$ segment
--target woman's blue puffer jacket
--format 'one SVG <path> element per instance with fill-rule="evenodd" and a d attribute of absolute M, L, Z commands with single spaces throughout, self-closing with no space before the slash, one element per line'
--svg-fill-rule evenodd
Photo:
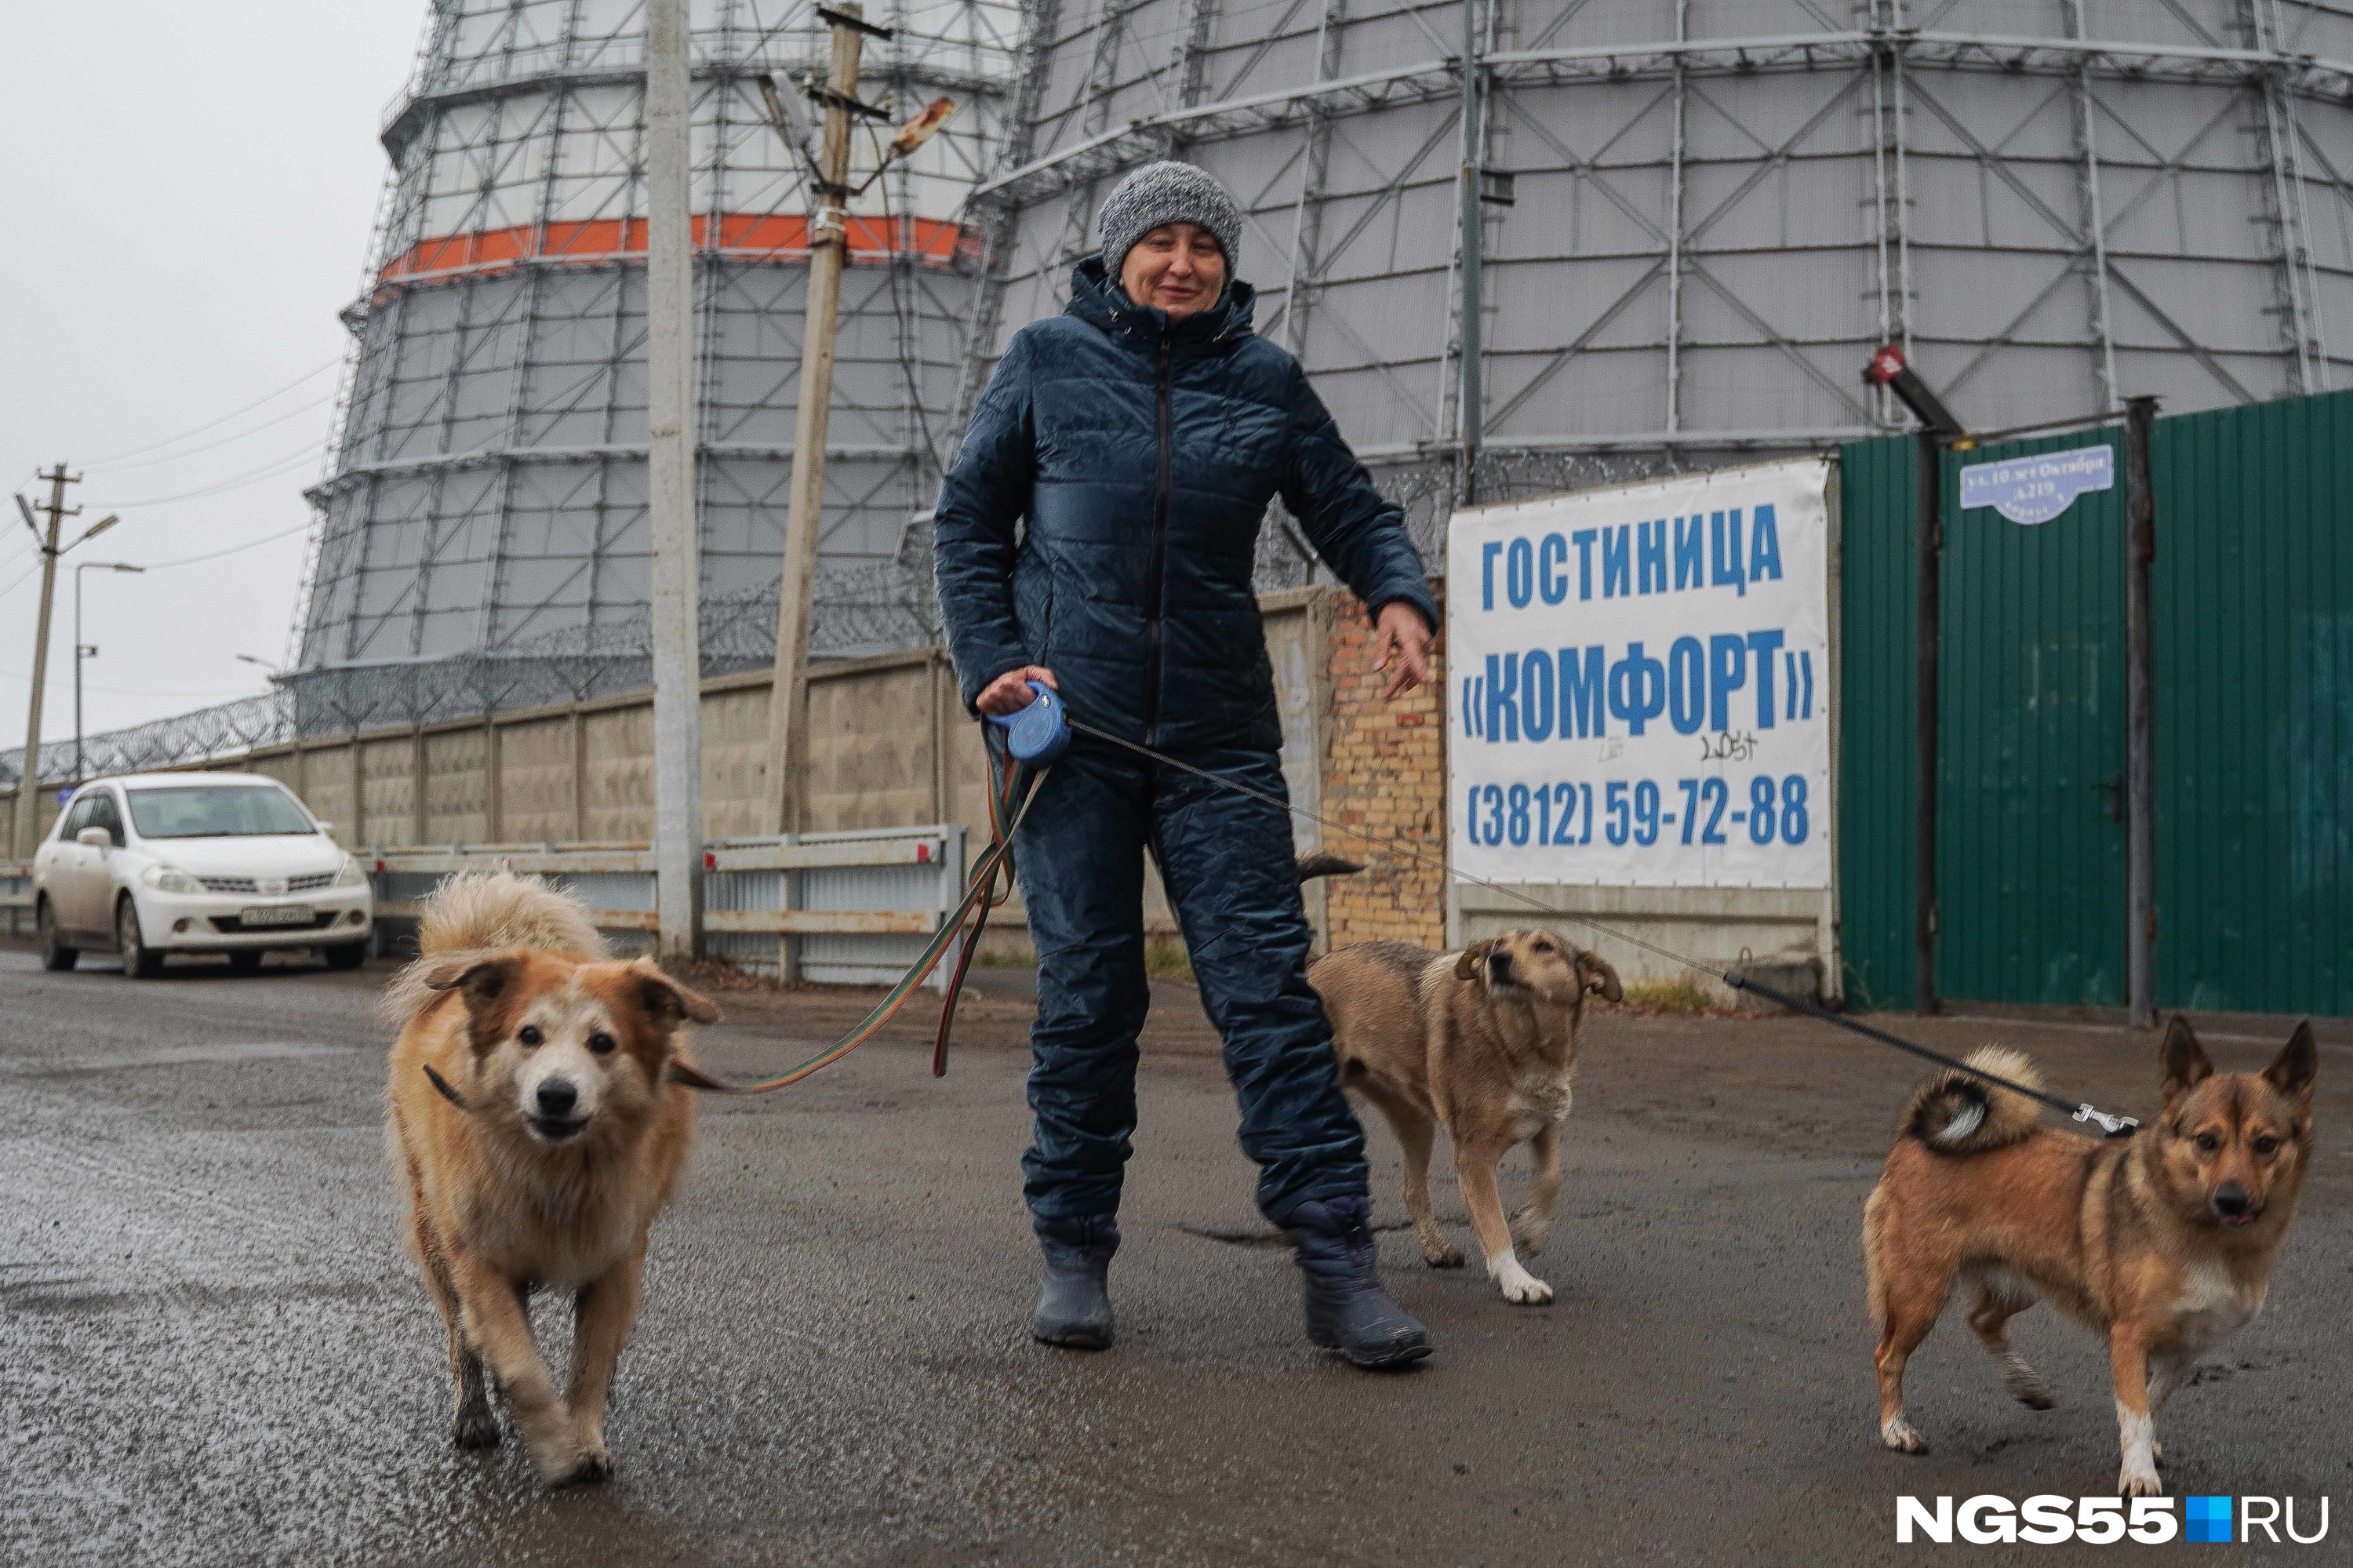
<path fill-rule="evenodd" d="M 1279 493 L 1322 557 L 1372 609 L 1403 599 L 1436 627 L 1435 605 L 1398 507 L 1377 493 L 1290 354 L 1251 332 L 1252 289 L 1235 281 L 1216 306 L 1173 324 L 1163 311 L 1132 304 L 1092 257 L 1079 264 L 1067 313 L 1024 327 L 1013 339 L 976 408 L 934 515 L 937 585 L 951 652 L 967 705 L 999 673 L 1031 662 L 1053 669 L 1074 716 L 1127 738 L 1171 750 L 1280 747 L 1278 708 L 1252 583 L 1256 537 L 1269 500 Z"/>

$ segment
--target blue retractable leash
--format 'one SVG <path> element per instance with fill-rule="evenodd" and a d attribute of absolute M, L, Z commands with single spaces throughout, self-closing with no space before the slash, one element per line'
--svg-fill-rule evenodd
<path fill-rule="evenodd" d="M 1055 691 L 1042 683 L 1033 680 L 1026 683 L 1036 696 L 1030 704 L 1008 715 L 987 715 L 989 723 L 1005 730 L 1007 748 L 1016 761 L 1041 770 L 1060 758 L 1071 744 L 1071 731 L 1066 708 Z"/>

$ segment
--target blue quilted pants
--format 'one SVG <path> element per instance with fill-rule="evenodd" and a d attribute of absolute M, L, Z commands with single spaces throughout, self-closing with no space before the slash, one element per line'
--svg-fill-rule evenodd
<path fill-rule="evenodd" d="M 1299 894 L 1289 820 L 1283 811 L 1166 766 L 1082 739 L 1050 772 L 1016 838 L 1017 867 L 1040 967 L 1029 1100 L 1034 1114 L 1033 1145 L 1024 1157 L 1025 1195 L 1034 1214 L 1050 1219 L 1114 1213 L 1135 1123 L 1136 1042 L 1149 1005 L 1142 905 L 1145 851 L 1156 859 L 1240 1108 L 1240 1146 L 1259 1165 L 1258 1206 L 1277 1225 L 1300 1203 L 1367 1192 L 1363 1134 L 1338 1086 L 1328 1021 L 1304 974 L 1311 937 Z M 1274 755 L 1237 749 L 1186 758 L 1282 800 L 1288 795 Z"/>

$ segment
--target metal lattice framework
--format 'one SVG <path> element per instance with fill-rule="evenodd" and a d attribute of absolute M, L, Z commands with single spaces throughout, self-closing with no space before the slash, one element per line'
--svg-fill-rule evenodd
<path fill-rule="evenodd" d="M 306 716 L 379 681 L 375 670 L 455 660 L 509 665 L 525 649 L 570 640 L 600 646 L 638 637 L 649 592 L 644 437 L 643 0 L 435 0 L 414 79 L 386 119 L 382 139 L 393 163 L 362 297 L 344 314 L 355 336 L 328 477 L 310 493 L 320 517 L 292 652 Z M 864 95 L 903 114 L 941 92 L 960 103 L 951 125 L 853 204 L 821 536 L 818 646 L 835 653 L 898 644 L 920 606 L 910 591 L 896 620 L 870 609 L 936 483 L 974 303 L 981 246 L 963 220 L 970 188 L 1002 158 L 1022 19 L 1013 0 L 869 0 L 868 17 L 896 31 L 866 49 Z M 811 0 L 695 0 L 691 27 L 702 595 L 722 604 L 773 589 L 781 565 L 806 277 L 808 196 L 795 155 L 765 119 L 755 79 L 764 71 L 788 84 L 822 71 L 830 36 Z"/>
<path fill-rule="evenodd" d="M 1962 416 L 1989 427 L 2117 407 L 2126 394 L 2157 393 L 2170 412 L 2344 386 L 2353 322 L 2353 8 L 2321 0 L 1473 0 L 1480 165 L 1512 175 L 1514 205 L 1487 207 L 1481 239 L 1484 448 L 1474 461 L 1480 498 L 1761 451 L 1818 448 L 1901 426 L 1902 411 L 1857 379 L 1873 346 L 1898 341 Z M 960 418 L 1014 327 L 1060 306 L 1102 194 L 1134 164 L 1173 154 L 1219 175 L 1247 209 L 1241 272 L 1260 288 L 1259 330 L 1298 352 L 1350 440 L 1408 507 L 1427 546 L 1461 489 L 1459 156 L 1464 63 L 1462 0 L 1060 0 L 1019 90 L 1038 105 L 1029 147 L 978 187 L 992 249 Z M 1297 570 L 1297 551 L 1277 540 L 1263 565 Z"/>

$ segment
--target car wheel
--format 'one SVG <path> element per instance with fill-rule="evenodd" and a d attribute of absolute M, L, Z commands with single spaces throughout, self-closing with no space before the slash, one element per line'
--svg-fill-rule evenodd
<path fill-rule="evenodd" d="M 162 956 L 145 946 L 134 900 L 126 895 L 118 905 L 116 922 L 117 948 L 122 971 L 127 977 L 151 979 L 160 974 L 163 967 Z"/>
<path fill-rule="evenodd" d="M 37 907 L 37 933 L 44 969 L 52 971 L 68 971 L 76 968 L 79 951 L 64 941 L 50 902 L 43 896 Z"/>
<path fill-rule="evenodd" d="M 248 974 L 257 972 L 261 966 L 263 955 L 260 950 L 234 950 L 227 955 L 229 969 L 234 974 Z"/>
<path fill-rule="evenodd" d="M 327 965 L 331 969 L 344 970 L 357 969 L 364 963 L 367 956 L 367 945 L 364 941 L 326 947 L 321 949 Z"/>

